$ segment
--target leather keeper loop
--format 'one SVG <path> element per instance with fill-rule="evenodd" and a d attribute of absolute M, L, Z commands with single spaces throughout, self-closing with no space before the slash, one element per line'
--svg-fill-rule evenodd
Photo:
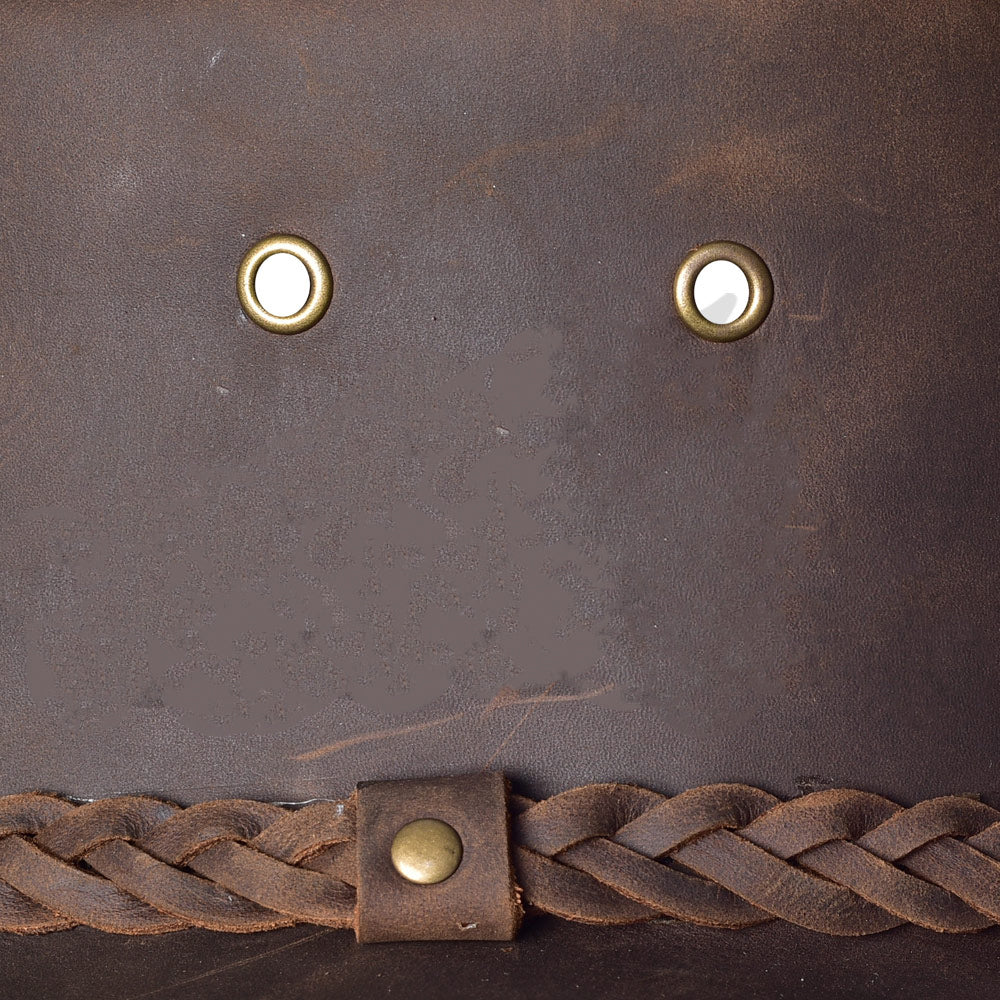
<path fill-rule="evenodd" d="M 510 859 L 507 782 L 501 773 L 485 773 L 458 777 L 361 783 L 357 795 L 358 889 L 355 930 L 359 943 L 414 940 L 513 940 L 523 914 Z M 436 820 L 451 827 L 461 840 L 461 859 L 452 874 L 433 884 L 419 884 L 405 878 L 393 864 L 393 843 L 401 829 L 416 820 Z"/>

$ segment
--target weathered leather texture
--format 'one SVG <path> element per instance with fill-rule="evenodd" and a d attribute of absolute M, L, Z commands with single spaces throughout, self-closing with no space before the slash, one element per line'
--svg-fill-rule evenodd
<path fill-rule="evenodd" d="M 225 932 L 261 931 L 306 922 L 344 929 L 355 925 L 357 866 L 354 797 L 340 802 L 320 802 L 292 811 L 269 804 L 237 799 L 203 803 L 185 808 L 149 797 L 122 797 L 78 805 L 53 796 L 27 793 L 0 798 L 0 931 L 36 935 L 81 925 L 116 934 L 162 933 L 192 927 Z"/>
<path fill-rule="evenodd" d="M 188 928 L 245 933 L 307 923 L 355 930 L 358 942 L 512 940 L 522 922 L 522 900 L 534 917 L 545 913 L 592 925 L 629 925 L 666 918 L 737 931 L 778 918 L 815 932 L 840 936 L 876 935 L 909 922 L 937 932 L 967 933 L 1000 924 L 1000 812 L 968 797 L 939 797 L 905 809 L 883 797 L 847 788 L 818 791 L 784 802 L 751 786 L 724 784 L 692 789 L 673 797 L 625 784 L 597 784 L 569 790 L 538 803 L 517 794 L 509 801 L 503 775 L 487 774 L 362 784 L 350 799 L 291 809 L 237 799 L 182 808 L 153 798 L 121 797 L 80 805 L 37 793 L 0 797 L 0 931 L 25 934 L 64 930 L 80 925 L 120 934 L 160 933 Z M 459 835 L 464 850 L 456 871 L 435 885 L 412 884 L 392 867 L 393 838 L 407 823 L 426 818 L 446 821 Z M 512 842 L 508 808 L 514 813 Z"/>
<path fill-rule="evenodd" d="M 783 803 L 759 789 L 741 785 L 707 785 L 669 798 L 635 786 L 600 784 L 569 790 L 538 803 L 517 801 L 513 838 L 517 876 L 527 902 L 535 910 L 595 924 L 632 923 L 666 916 L 708 926 L 746 928 L 777 917 L 813 931 L 844 937 L 881 933 L 909 921 L 932 930 L 951 933 L 978 931 L 1000 922 L 1000 812 L 972 799 L 954 796 L 935 798 L 904 809 L 880 796 L 849 789 L 821 790 Z"/>
<path fill-rule="evenodd" d="M 907 805 L 938 795 L 974 793 L 996 806 L 998 631 L 996 237 L 1000 14 L 992 0 L 854 2 L 416 3 L 0 0 L 0 553 L 0 727 L 5 791 L 283 801 L 339 796 L 360 781 L 502 769 L 534 799 L 591 782 L 630 782 L 665 793 L 715 782 L 747 782 L 783 799 L 809 788 L 856 787 Z M 138 995 L 228 964 L 202 995 L 257 977 L 256 995 L 322 995 L 331 977 L 369 992 L 405 973 L 498 995 L 625 987 L 718 996 L 719 978 L 746 997 L 780 989 L 831 995 L 980 995 L 998 982 L 993 932 L 945 939 L 908 927 L 858 944 L 765 926 L 738 934 L 656 923 L 642 929 L 541 931 L 490 957 L 439 943 L 350 951 L 292 930 L 230 946 L 197 931 L 110 945 L 85 931 L 0 942 L 7 980 L 24 995 Z M 708 345 L 686 332 L 670 302 L 671 277 L 688 248 L 720 238 L 755 248 L 774 274 L 775 303 L 762 329 L 735 344 Z M 265 334 L 243 318 L 234 289 L 239 258 L 259 236 L 296 232 L 324 250 L 338 279 L 336 299 L 317 328 L 289 338 Z"/>
<path fill-rule="evenodd" d="M 515 936 L 523 915 L 511 865 L 506 781 L 499 773 L 446 778 L 365 783 L 358 787 L 357 846 L 358 887 L 355 929 L 359 943 L 410 940 L 487 940 L 508 941 Z M 460 866 L 451 876 L 438 884 L 420 885 L 407 882 L 393 869 L 390 852 L 394 836 L 404 825 L 426 817 L 444 821 L 458 833 L 464 847 Z"/>

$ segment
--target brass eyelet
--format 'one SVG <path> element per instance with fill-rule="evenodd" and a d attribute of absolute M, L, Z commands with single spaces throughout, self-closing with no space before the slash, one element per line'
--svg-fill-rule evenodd
<path fill-rule="evenodd" d="M 728 241 L 717 241 L 702 245 L 689 252 L 678 269 L 674 283 L 674 300 L 680 317 L 691 331 L 703 339 L 714 342 L 730 342 L 746 336 L 758 328 L 767 316 L 773 302 L 773 280 L 765 263 L 755 251 L 741 244 Z M 737 265 L 745 273 L 750 289 L 749 301 L 743 312 L 737 319 L 725 324 L 716 324 L 705 318 L 697 308 L 694 297 L 694 285 L 698 274 L 709 262 L 725 259 Z"/>
<path fill-rule="evenodd" d="M 299 237 L 286 234 L 268 236 L 251 247 L 242 260 L 238 272 L 237 284 L 240 303 L 247 316 L 259 326 L 271 332 L 285 334 L 299 333 L 315 325 L 323 316 L 331 301 L 334 285 L 333 274 L 323 254 L 314 245 Z M 277 316 L 266 311 L 261 305 L 257 297 L 255 284 L 258 270 L 265 259 L 281 251 L 297 257 L 307 269 L 310 280 L 310 291 L 307 300 L 299 311 L 289 316 Z"/>

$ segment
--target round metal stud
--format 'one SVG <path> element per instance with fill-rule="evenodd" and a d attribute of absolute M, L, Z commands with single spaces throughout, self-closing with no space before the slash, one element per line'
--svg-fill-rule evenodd
<path fill-rule="evenodd" d="M 697 247 L 686 256 L 677 272 L 674 283 L 674 297 L 677 310 L 681 318 L 691 331 L 705 340 L 716 342 L 730 342 L 746 336 L 758 328 L 767 316 L 773 302 L 773 281 L 767 266 L 757 253 L 744 245 L 728 241 L 717 241 Z M 694 287 L 698 273 L 708 264 L 717 260 L 727 260 L 737 265 L 745 273 L 750 289 L 749 301 L 742 314 L 733 321 L 722 324 L 714 323 L 705 318 L 695 304 Z"/>
<path fill-rule="evenodd" d="M 444 881 L 454 873 L 461 862 L 463 849 L 459 835 L 451 826 L 438 819 L 426 818 L 408 823 L 397 832 L 391 846 L 391 859 L 394 867 L 401 876 L 411 882 L 419 884 L 434 884 Z"/>
<path fill-rule="evenodd" d="M 271 235 L 258 242 L 246 253 L 239 267 L 237 282 L 240 303 L 247 316 L 257 324 L 270 332 L 286 334 L 298 333 L 313 326 L 321 319 L 330 303 L 333 294 L 334 280 L 331 270 L 323 254 L 314 245 L 299 237 L 287 234 Z M 256 291 L 257 272 L 264 260 L 276 253 L 288 253 L 299 259 L 306 268 L 310 279 L 310 292 L 302 308 L 290 316 L 277 316 L 266 311 L 259 302 Z"/>

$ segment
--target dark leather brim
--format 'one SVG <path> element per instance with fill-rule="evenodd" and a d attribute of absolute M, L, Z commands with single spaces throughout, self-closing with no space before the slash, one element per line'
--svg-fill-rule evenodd
<path fill-rule="evenodd" d="M 221 935 L 201 930 L 141 938 L 125 938 L 82 929 L 36 938 L 0 938 L 0 961 L 9 995 L 44 1000 L 84 1000 L 95 995 L 110 1000 L 128 1000 L 147 995 L 168 1000 L 195 995 L 207 1000 L 252 997 L 256 1000 L 325 1000 L 331 996 L 475 997 L 479 1000 L 532 1000 L 537 997 L 610 998 L 638 994 L 658 998 L 744 997 L 753 1000 L 794 997 L 798 1000 L 855 1000 L 859 997 L 899 1000 L 975 1000 L 1000 988 L 997 931 L 947 937 L 909 926 L 863 939 L 826 938 L 779 922 L 733 933 L 665 921 L 622 928 L 587 927 L 545 917 L 525 924 L 516 942 L 406 943 L 359 947 L 349 933 L 306 926 L 252 935 Z"/>

